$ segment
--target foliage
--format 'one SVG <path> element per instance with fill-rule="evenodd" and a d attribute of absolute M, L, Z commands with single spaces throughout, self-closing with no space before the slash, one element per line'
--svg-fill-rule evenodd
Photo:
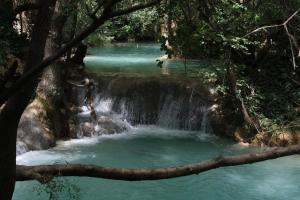
<path fill-rule="evenodd" d="M 103 29 L 112 37 L 117 41 L 126 41 L 130 40 L 141 41 L 154 41 L 157 36 L 158 16 L 157 12 L 155 8 L 150 8 L 152 9 L 147 9 L 138 11 L 127 16 L 123 16 L 113 20 L 106 25 Z"/>
<path fill-rule="evenodd" d="M 267 29 L 247 35 L 252 31 L 258 27 L 281 24 L 293 14 L 300 5 L 300 1 L 283 1 L 285 0 L 273 1 L 269 0 L 263 1 L 257 1 L 253 0 L 247 1 L 216 0 L 208 1 L 202 0 L 198 1 L 194 0 L 174 0 L 164 8 L 164 13 L 168 15 L 165 21 L 169 27 L 167 37 L 161 38 L 162 48 L 169 57 L 175 56 L 189 58 L 214 58 L 223 60 L 230 59 L 234 64 L 234 72 L 236 80 L 236 92 L 239 98 L 243 100 L 251 116 L 258 121 L 263 131 L 272 130 L 281 127 L 286 127 L 300 118 L 299 105 L 300 107 L 300 72 L 299 68 L 294 69 L 291 62 L 292 58 L 291 47 L 296 53 L 300 50 L 297 44 L 297 39 L 300 35 L 300 29 L 297 28 L 299 23 L 299 17 L 297 16 L 288 23 L 289 35 L 285 31 L 283 26 Z M 220 80 L 216 82 L 220 96 L 226 96 L 227 89 L 224 83 L 224 73 L 220 73 L 206 71 L 200 76 L 215 77 Z M 291 37 L 294 43 L 289 44 L 289 37 Z M 296 62 L 300 61 L 297 57 Z"/>
<path fill-rule="evenodd" d="M 236 66 L 235 70 L 239 79 L 237 81 L 237 92 L 239 97 L 243 99 L 248 110 L 255 119 L 257 119 L 261 127 L 261 131 L 265 132 L 272 133 L 272 130 L 283 130 L 286 128 L 300 127 L 298 124 L 291 126 L 294 122 L 299 121 L 300 117 L 300 92 L 299 83 L 291 81 L 290 79 L 287 79 L 275 69 L 275 70 L 270 67 L 266 70 L 260 71 L 260 73 L 268 73 L 258 77 L 258 79 L 256 82 L 252 82 L 249 78 L 248 74 L 244 74 L 245 66 Z"/>
<path fill-rule="evenodd" d="M 87 42 L 91 44 L 97 45 L 102 45 L 106 43 L 115 41 L 122 42 L 131 40 L 138 41 L 153 41 L 157 39 L 159 32 L 158 28 L 159 26 L 159 22 L 158 13 L 156 8 L 147 8 L 149 9 L 140 10 L 133 13 L 115 18 L 109 21 L 94 33 L 88 37 Z M 87 26 L 85 25 L 91 21 L 84 11 L 80 10 L 78 14 L 78 26 L 81 27 Z"/>
<path fill-rule="evenodd" d="M 219 1 L 213 0 L 214 1 L 178 0 L 174 0 L 163 10 L 168 16 L 165 21 L 171 26 L 176 26 L 169 31 L 168 41 L 173 50 L 173 54 L 178 54 L 187 57 L 222 57 L 226 48 L 230 47 L 234 51 L 247 55 L 252 55 L 254 49 L 266 47 L 266 39 L 274 33 L 278 35 L 278 29 L 273 30 L 246 36 L 251 31 L 257 27 L 282 23 L 286 19 L 293 13 L 293 9 L 300 6 L 300 1 L 294 1 L 294 3 L 288 3 L 280 1 L 268 1 L 258 2 L 253 0 L 243 3 L 236 1 L 223 0 Z M 284 45 L 286 50 L 290 48 L 286 44 L 288 38 L 278 37 L 273 37 L 273 45 L 282 48 Z M 291 26 L 297 23 L 294 19 Z M 293 32 L 298 29 L 292 29 Z"/>
<path fill-rule="evenodd" d="M 252 9 L 247 7 L 242 4 L 232 1 L 222 0 L 224 1 L 212 1 L 209 3 L 205 1 L 196 1 L 175 1 L 174 5 L 170 7 L 168 23 L 176 23 L 176 34 L 171 32 L 168 36 L 168 40 L 175 54 L 180 54 L 186 57 L 210 57 L 219 58 L 223 55 L 226 48 L 229 47 L 241 51 L 249 51 L 248 46 L 256 44 L 256 43 L 242 37 L 249 31 L 249 27 L 255 27 L 254 24 L 256 24 L 259 19 L 259 17 Z"/>
<path fill-rule="evenodd" d="M 50 181 L 45 183 L 46 184 L 41 184 L 33 189 L 38 195 L 43 195 L 41 194 L 45 193 L 49 196 L 49 200 L 56 200 L 61 199 L 61 195 L 63 194 L 67 195 L 68 199 L 73 200 L 79 200 L 79 194 L 80 190 L 78 186 L 70 182 L 68 179 L 64 178 L 55 178 Z"/>

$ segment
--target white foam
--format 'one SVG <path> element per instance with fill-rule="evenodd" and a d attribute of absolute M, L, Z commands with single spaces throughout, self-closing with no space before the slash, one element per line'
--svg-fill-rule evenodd
<path fill-rule="evenodd" d="M 165 139 L 184 138 L 190 138 L 197 139 L 205 141 L 212 138 L 215 138 L 215 136 L 211 134 L 209 134 L 199 131 L 187 131 L 175 129 L 161 128 L 163 127 L 156 126 L 152 125 L 154 126 L 138 126 L 127 133 L 126 137 L 130 139 L 130 138 L 143 137 L 160 138 Z"/>
<path fill-rule="evenodd" d="M 57 146 L 53 148 L 48 150 L 32 151 L 25 153 L 16 157 L 17 164 L 28 165 L 44 164 L 55 163 L 63 161 L 64 163 L 69 162 L 75 161 L 87 156 L 87 155 L 83 155 L 80 150 L 79 150 L 75 147 L 84 146 L 89 146 L 94 145 L 98 143 L 99 137 L 84 137 L 86 138 L 77 139 L 73 139 L 66 141 L 57 141 Z M 73 150 L 71 151 L 67 151 L 71 149 Z M 88 156 L 92 156 L 93 158 L 93 155 L 88 155 Z"/>
<path fill-rule="evenodd" d="M 88 112 L 89 110 L 90 109 L 86 106 L 82 106 L 81 108 L 82 112 Z"/>
<path fill-rule="evenodd" d="M 200 131 L 187 131 L 167 129 L 156 126 L 137 126 L 139 127 L 134 127 L 128 131 L 118 134 L 96 136 L 94 137 L 86 137 L 78 139 L 73 139 L 66 141 L 58 141 L 56 147 L 52 149 L 48 150 L 38 151 L 34 151 L 28 152 L 17 157 L 17 164 L 30 165 L 53 163 L 62 162 L 70 162 L 78 160 L 84 158 L 89 157 L 93 158 L 97 155 L 89 154 L 87 155 L 82 153 L 78 147 L 85 146 L 90 146 L 105 142 L 107 140 L 119 140 L 141 138 L 153 138 L 168 139 L 185 138 L 189 138 L 207 141 L 208 140 L 215 137 L 209 134 L 198 132 Z"/>
<path fill-rule="evenodd" d="M 110 139 L 116 139 L 114 140 L 124 139 L 147 138 L 147 137 L 152 138 L 170 139 L 183 138 L 190 138 L 203 141 L 208 141 L 212 139 L 216 139 L 216 136 L 211 134 L 206 133 L 199 131 L 186 131 L 182 130 L 174 129 L 163 128 L 158 126 L 152 125 L 149 125 L 145 126 L 139 126 L 133 127 L 131 126 L 129 130 L 118 134 L 104 135 L 88 138 L 75 139 L 68 141 L 59 142 L 58 144 L 65 146 L 80 145 L 89 145 L 94 144 L 105 141 L 105 140 Z"/>
<path fill-rule="evenodd" d="M 112 110 L 113 100 L 110 98 L 104 98 L 106 99 L 101 99 L 98 105 L 96 105 L 96 111 L 102 113 L 108 113 L 112 112 Z"/>
<path fill-rule="evenodd" d="M 77 114 L 78 117 L 86 117 L 91 115 L 91 111 L 89 109 L 88 111 L 84 111 Z"/>
<path fill-rule="evenodd" d="M 92 145 L 97 144 L 99 140 L 100 136 L 96 136 L 98 137 L 85 137 L 77 139 L 73 139 L 65 141 L 57 141 L 57 146 L 53 149 L 58 149 L 62 147 L 70 147 L 75 146 Z"/>
<path fill-rule="evenodd" d="M 74 139 L 67 141 L 58 141 L 56 149 L 58 148 L 62 148 L 86 145 L 93 145 L 104 142 L 106 140 L 111 139 L 115 140 L 126 139 L 145 138 L 149 137 L 150 138 L 172 139 L 181 138 L 190 138 L 203 141 L 207 141 L 216 138 L 216 136 L 198 131 L 186 131 L 174 129 L 170 129 L 164 128 L 158 126 L 150 125 L 145 126 L 140 126 L 132 127 L 127 131 L 118 134 L 104 135 L 92 137 L 86 137 L 79 139 Z"/>
<path fill-rule="evenodd" d="M 31 151 L 26 153 L 19 156 L 17 156 L 16 160 L 17 164 L 24 165 L 30 165 L 47 164 L 51 163 L 52 164 L 56 164 L 60 163 L 63 164 L 77 160 L 81 159 L 84 155 L 80 154 L 80 152 L 74 151 L 71 152 L 55 151 L 53 149 L 51 150 L 35 151 Z"/>

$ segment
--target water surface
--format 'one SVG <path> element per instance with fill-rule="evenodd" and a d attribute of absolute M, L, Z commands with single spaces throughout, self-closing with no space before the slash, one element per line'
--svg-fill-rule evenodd
<path fill-rule="evenodd" d="M 99 48 L 99 47 L 90 48 L 88 51 L 88 55 L 84 61 L 89 71 L 99 73 L 109 73 L 149 75 L 162 75 L 181 74 L 185 74 L 185 72 L 192 74 L 197 74 L 200 68 L 206 67 L 218 63 L 213 60 L 168 60 L 162 59 L 164 60 L 163 64 L 161 68 L 157 66 L 157 60 L 164 56 L 164 52 L 160 51 L 160 45 L 156 43 L 121 43 Z M 185 70 L 185 64 L 187 68 Z"/>
<path fill-rule="evenodd" d="M 255 164 L 217 169 L 197 175 L 167 180 L 155 181 L 130 182 L 88 178 L 67 178 L 71 183 L 77 185 L 80 189 L 79 195 L 80 199 L 87 200 L 105 199 L 116 200 L 128 199 L 133 200 L 147 199 L 176 200 L 184 199 L 229 200 L 235 199 L 252 200 L 256 199 L 275 200 L 287 199 L 292 200 L 299 199 L 300 193 L 300 160 L 298 155 Z M 52 163 L 89 163 L 107 166 L 135 168 L 153 168 L 179 165 L 197 162 L 220 154 L 228 155 L 260 150 L 233 144 L 229 142 L 204 133 L 165 129 L 154 126 L 145 126 L 133 129 L 120 135 L 104 136 L 60 142 L 56 148 L 45 151 L 30 152 L 16 158 L 18 163 L 27 165 Z M 47 194 L 38 195 L 33 191 L 37 184 L 33 182 L 17 183 L 14 200 L 25 200 L 46 199 Z M 60 199 L 69 199 L 63 191 L 59 195 Z"/>

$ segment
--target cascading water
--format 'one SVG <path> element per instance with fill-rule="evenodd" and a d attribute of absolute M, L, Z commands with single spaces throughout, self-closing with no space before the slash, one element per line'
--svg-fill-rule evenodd
<path fill-rule="evenodd" d="M 145 77 L 131 77 L 99 76 L 94 78 L 94 81 L 98 81 L 96 85 L 102 86 L 93 90 L 93 100 L 92 104 L 96 115 L 96 119 L 92 119 L 91 115 L 91 111 L 88 111 L 88 106 L 81 104 L 84 112 L 78 114 L 77 118 L 78 122 L 78 136 L 80 137 L 89 135 L 89 132 L 93 132 L 90 135 L 96 135 L 117 133 L 128 129 L 133 125 L 157 125 L 166 128 L 188 130 L 200 130 L 204 132 L 208 131 L 209 125 L 207 118 L 212 102 L 207 91 L 198 85 L 196 80 L 183 81 L 178 78 L 176 79 L 153 77 L 143 78 Z M 77 102 L 84 102 L 84 95 L 79 95 Z M 195 88 L 191 89 L 191 85 L 202 91 L 197 93 L 193 92 Z M 79 93 L 85 93 L 82 89 Z"/>

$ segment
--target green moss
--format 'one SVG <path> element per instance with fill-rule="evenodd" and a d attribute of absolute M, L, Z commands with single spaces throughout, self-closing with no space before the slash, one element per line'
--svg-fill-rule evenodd
<path fill-rule="evenodd" d="M 38 96 L 37 96 L 34 101 L 36 101 L 40 106 L 41 104 L 41 106 L 47 113 L 51 111 L 52 109 L 48 102 L 46 102 L 48 101 L 44 99 Z"/>
<path fill-rule="evenodd" d="M 33 102 L 34 107 L 35 106 L 38 106 L 38 109 L 42 110 L 42 111 L 44 114 L 41 119 L 43 124 L 47 127 L 50 132 L 48 133 L 56 137 L 56 134 L 54 132 L 54 120 L 53 120 L 55 116 L 53 108 L 50 105 L 47 100 L 44 99 L 38 96 L 37 96 Z"/>

